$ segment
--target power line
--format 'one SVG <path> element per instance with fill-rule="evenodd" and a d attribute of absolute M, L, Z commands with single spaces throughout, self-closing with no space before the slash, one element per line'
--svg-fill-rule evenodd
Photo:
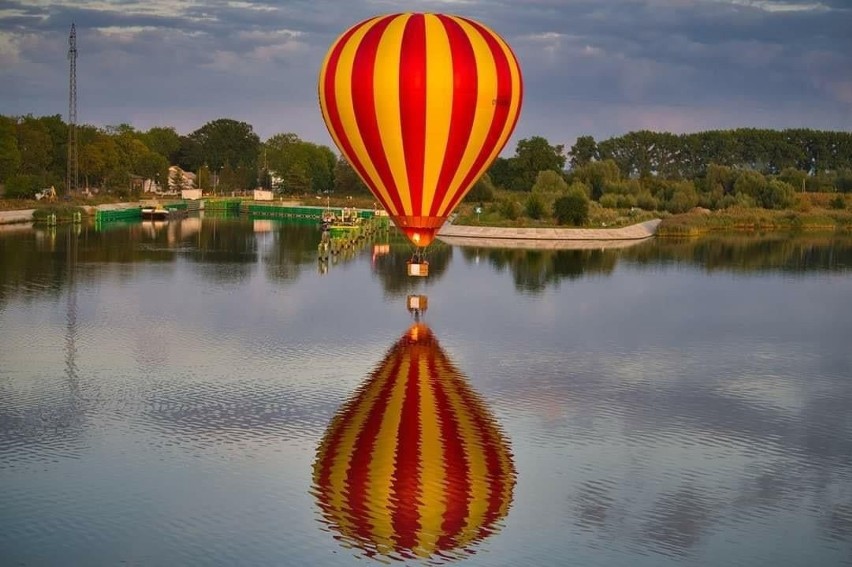
<path fill-rule="evenodd" d="M 70 194 L 79 190 L 77 127 L 77 94 L 76 65 L 77 53 L 75 24 L 72 22 L 69 38 L 69 45 L 68 58 L 70 63 L 69 80 L 68 135 L 68 148 L 66 182 L 66 193 Z"/>

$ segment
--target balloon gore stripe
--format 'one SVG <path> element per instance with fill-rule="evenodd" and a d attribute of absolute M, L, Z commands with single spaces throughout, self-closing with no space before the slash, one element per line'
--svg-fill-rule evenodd
<path fill-rule="evenodd" d="M 521 112 L 522 80 L 518 62 L 505 41 L 487 27 L 469 19 L 439 14 L 406 13 L 379 17 L 359 23 L 342 35 L 332 46 L 320 72 L 319 97 L 324 119 L 336 144 L 392 218 L 417 246 L 426 246 L 455 207 L 505 146 Z M 481 96 L 492 91 L 496 83 L 496 97 Z"/>

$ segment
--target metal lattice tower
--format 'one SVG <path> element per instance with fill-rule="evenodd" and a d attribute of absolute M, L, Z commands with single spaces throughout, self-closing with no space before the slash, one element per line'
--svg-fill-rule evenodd
<path fill-rule="evenodd" d="M 69 84 L 68 134 L 68 153 L 67 160 L 66 193 L 71 194 L 79 189 L 77 129 L 77 96 L 76 65 L 77 53 L 75 24 L 72 23 L 70 32 L 68 58 L 70 63 Z"/>

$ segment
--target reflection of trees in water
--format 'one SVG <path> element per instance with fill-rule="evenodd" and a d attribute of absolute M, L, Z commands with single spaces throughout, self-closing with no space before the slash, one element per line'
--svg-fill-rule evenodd
<path fill-rule="evenodd" d="M 390 249 L 389 253 L 376 257 L 373 268 L 374 273 L 381 282 L 385 293 L 391 297 L 395 297 L 423 290 L 426 286 L 433 284 L 443 276 L 447 269 L 452 258 L 452 247 L 436 240 L 427 248 L 426 257 L 429 263 L 429 276 L 424 278 L 407 276 L 407 264 L 415 250 L 404 235 L 396 230 L 390 230 L 389 235 L 389 241 Z"/>
<path fill-rule="evenodd" d="M 647 544 L 661 552 L 681 555 L 698 544 L 702 536 L 713 523 L 713 507 L 708 499 L 693 487 L 683 486 L 673 493 L 663 494 L 655 501 L 644 525 L 642 534 Z"/>
<path fill-rule="evenodd" d="M 658 239 L 620 250 L 569 250 L 545 251 L 458 247 L 466 262 L 485 261 L 498 272 L 510 271 L 518 291 L 539 292 L 566 279 L 573 280 L 592 275 L 611 275 L 619 261 L 642 266 L 676 264 L 694 265 L 709 271 L 808 273 L 813 272 L 842 272 L 852 270 L 852 237 L 839 235 L 805 235 L 793 237 L 782 235 L 757 236 L 717 235 L 695 240 Z M 77 258 L 81 264 L 154 262 L 171 263 L 183 257 L 216 282 L 240 282 L 249 275 L 253 265 L 263 261 L 268 277 L 280 281 L 293 281 L 303 266 L 316 262 L 316 246 L 320 237 L 316 225 L 271 221 L 265 232 L 256 232 L 252 222 L 243 218 L 190 218 L 164 223 L 155 222 L 117 223 L 79 227 Z M 2 234 L 0 241 L 0 304 L 11 294 L 58 293 L 67 281 L 66 251 L 68 244 L 67 230 L 61 226 Z M 406 264 L 414 251 L 406 238 L 393 228 L 388 233 L 390 252 L 374 258 L 374 272 L 388 295 L 395 296 L 418 292 L 444 275 L 452 257 L 452 247 L 438 241 L 428 248 L 429 278 L 407 277 Z M 79 278 L 87 277 L 83 268 Z"/>
<path fill-rule="evenodd" d="M 196 264 L 205 277 L 220 283 L 237 283 L 244 280 L 250 275 L 253 265 L 257 263 L 258 257 L 257 239 L 251 229 L 251 225 L 237 219 L 213 218 L 203 220 L 198 232 L 193 238 L 193 245 L 182 252 L 180 256 Z"/>
<path fill-rule="evenodd" d="M 518 291 L 538 292 L 565 279 L 573 280 L 592 275 L 611 275 L 619 261 L 642 265 L 689 264 L 711 271 L 722 270 L 749 273 L 754 272 L 777 271 L 788 273 L 802 273 L 822 271 L 847 271 L 852 269 L 852 238 L 845 236 L 806 235 L 794 237 L 783 235 L 759 236 L 723 235 L 690 240 L 674 239 L 656 239 L 634 246 L 621 249 L 563 250 L 538 250 L 460 247 L 462 255 L 467 262 L 485 261 L 498 272 L 510 271 Z"/>
<path fill-rule="evenodd" d="M 708 271 L 758 272 L 777 271 L 788 273 L 801 273 L 817 271 L 847 271 L 852 269 L 852 237 L 839 235 L 802 235 L 793 237 L 786 235 L 753 236 L 743 235 L 717 235 L 699 239 L 658 239 L 652 242 L 624 250 L 623 257 L 627 261 L 643 264 L 655 265 L 671 263 L 681 263 L 699 266 Z"/>
<path fill-rule="evenodd" d="M 320 235 L 315 222 L 302 224 L 272 224 L 273 229 L 270 233 L 257 235 L 259 239 L 270 238 L 270 246 L 262 251 L 262 257 L 266 272 L 270 279 L 278 281 L 294 281 L 299 275 L 304 267 L 308 265 L 313 266 L 317 263 L 317 245 L 320 239 Z"/>
<path fill-rule="evenodd" d="M 832 506 L 829 513 L 824 521 L 822 526 L 830 538 L 839 541 L 848 541 L 852 532 L 852 495 L 846 503 Z"/>
<path fill-rule="evenodd" d="M 62 226 L 52 229 L 48 235 L 30 234 L 17 243 L 19 253 L 13 257 L 41 256 L 40 261 L 27 261 L 23 272 L 13 273 L 10 279 L 27 276 L 22 283 L 26 290 L 39 281 L 51 282 L 42 289 L 57 297 L 61 295 L 63 280 L 65 284 L 65 323 L 64 346 L 65 380 L 49 387 L 37 379 L 29 386 L 39 393 L 23 399 L 14 397 L 14 392 L 4 392 L 0 381 L 0 456 L 10 447 L 16 459 L 24 461 L 28 459 L 53 460 L 59 454 L 68 455 L 77 452 L 83 432 L 85 409 L 82 397 L 77 362 L 77 271 L 80 234 L 75 226 Z M 0 265 L 7 266 L 3 239 L 0 239 Z M 4 292 L 10 281 L 0 281 L 0 306 L 5 301 Z M 37 253 L 44 245 L 48 254 Z M 20 445 L 27 445 L 28 451 L 20 451 Z M 10 461 L 6 466 L 14 466 L 16 462 Z M 35 355 L 40 345 L 34 344 Z M 23 248 L 28 254 L 20 253 Z"/>
<path fill-rule="evenodd" d="M 609 275 L 614 269 L 618 259 L 619 250 L 538 250 L 461 248 L 463 256 L 467 262 L 486 261 L 499 272 L 506 270 L 511 271 L 516 289 L 528 292 L 541 292 L 549 285 L 555 285 L 564 279 L 575 280 L 584 276 L 598 274 Z"/>

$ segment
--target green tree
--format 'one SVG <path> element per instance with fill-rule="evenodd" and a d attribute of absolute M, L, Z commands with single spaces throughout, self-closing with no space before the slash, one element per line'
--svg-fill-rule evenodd
<path fill-rule="evenodd" d="M 538 193 L 560 193 L 565 191 L 568 186 L 564 178 L 559 172 L 551 170 L 539 171 L 531 191 Z"/>
<path fill-rule="evenodd" d="M 488 169 L 487 173 L 495 188 L 506 189 L 510 187 L 512 180 L 512 172 L 510 166 L 510 162 L 508 158 L 497 157 Z"/>
<path fill-rule="evenodd" d="M 311 190 L 311 180 L 307 172 L 302 164 L 296 163 L 289 168 L 283 179 L 283 188 L 285 192 L 293 194 L 306 193 Z"/>
<path fill-rule="evenodd" d="M 488 173 L 484 173 L 474 184 L 465 196 L 463 200 L 466 202 L 480 203 L 494 201 L 496 190 Z"/>
<path fill-rule="evenodd" d="M 734 185 L 737 178 L 736 172 L 730 167 L 714 163 L 710 163 L 707 167 L 704 183 L 704 189 L 708 192 L 720 191 L 724 194 L 734 193 Z"/>
<path fill-rule="evenodd" d="M 256 171 L 260 145 L 259 137 L 253 132 L 252 126 L 246 123 L 224 118 L 209 122 L 189 135 L 189 142 L 182 147 L 180 151 L 188 153 L 189 171 L 195 171 L 202 165 L 207 164 L 215 170 L 228 165 L 233 168 L 243 165 L 251 170 Z"/>
<path fill-rule="evenodd" d="M 169 186 L 169 189 L 175 191 L 180 192 L 189 188 L 187 185 L 187 181 L 184 176 L 184 172 L 178 167 L 176 167 L 171 170 Z"/>
<path fill-rule="evenodd" d="M 50 132 L 44 124 L 31 116 L 27 116 L 18 123 L 17 128 L 18 148 L 21 158 L 20 172 L 24 174 L 33 175 L 41 182 L 46 180 L 53 158 L 53 145 Z"/>
<path fill-rule="evenodd" d="M 797 169 L 794 167 L 787 167 L 782 170 L 778 176 L 778 179 L 789 184 L 798 190 L 802 191 L 805 187 L 808 175 L 805 171 Z"/>
<path fill-rule="evenodd" d="M 177 163 L 181 147 L 181 137 L 173 127 L 152 127 L 141 136 L 142 140 L 150 150 L 160 155 L 166 159 L 170 165 Z"/>
<path fill-rule="evenodd" d="M 355 170 L 343 157 L 340 157 L 335 165 L 333 174 L 334 178 L 334 191 L 339 194 L 346 195 L 360 195 L 371 194 L 369 190 Z"/>
<path fill-rule="evenodd" d="M 599 156 L 597 144 L 592 136 L 579 136 L 569 151 L 571 169 L 576 169 L 584 166 L 591 162 L 599 159 Z"/>
<path fill-rule="evenodd" d="M 699 198 L 691 183 L 683 184 L 675 189 L 671 197 L 666 204 L 666 210 L 672 213 L 683 213 L 692 209 L 698 205 Z"/>
<path fill-rule="evenodd" d="M 768 182 L 757 195 L 757 202 L 763 207 L 769 209 L 783 209 L 788 207 L 793 203 L 794 199 L 795 189 L 789 183 L 774 179 Z"/>
<path fill-rule="evenodd" d="M 852 169 L 846 169 L 838 172 L 834 182 L 835 190 L 842 193 L 848 193 L 852 192 Z"/>
<path fill-rule="evenodd" d="M 606 184 L 618 181 L 620 178 L 620 170 L 614 160 L 607 159 L 602 161 L 591 162 L 577 169 L 574 173 L 573 178 L 587 185 L 591 190 L 591 197 L 596 200 L 603 194 Z"/>
<path fill-rule="evenodd" d="M 148 151 L 137 159 L 136 167 L 134 173 L 147 180 L 155 180 L 160 176 L 162 176 L 164 171 L 168 171 L 169 164 L 166 158 L 157 152 Z"/>
<path fill-rule="evenodd" d="M 119 149 L 113 138 L 102 132 L 96 132 L 91 141 L 80 144 L 78 158 L 80 174 L 85 180 L 85 186 L 90 187 L 97 186 L 103 188 L 118 184 L 119 179 L 128 172 L 122 170 Z"/>
<path fill-rule="evenodd" d="M 581 226 L 587 221 L 589 210 L 589 199 L 584 191 L 575 189 L 570 191 L 565 195 L 557 199 L 554 203 L 554 215 L 557 221 L 560 225 L 569 223 L 576 226 Z"/>
<path fill-rule="evenodd" d="M 563 153 L 564 145 L 551 145 L 545 138 L 537 136 L 527 139 L 523 139 L 518 142 L 514 157 L 510 158 L 509 166 L 512 176 L 509 188 L 515 190 L 530 191 L 539 172 L 548 170 L 563 171 L 566 159 Z"/>
<path fill-rule="evenodd" d="M 335 174 L 337 169 L 348 167 L 348 164 L 340 165 L 336 156 L 330 148 L 300 140 L 294 133 L 284 133 L 273 136 L 265 144 L 269 169 L 284 180 L 284 189 L 290 192 L 323 192 L 332 190 L 336 187 Z M 357 190 L 357 184 L 352 184 L 354 179 L 346 179 L 347 172 L 341 169 L 338 173 L 343 176 L 342 180 Z"/>
<path fill-rule="evenodd" d="M 734 185 L 735 193 L 737 197 L 746 196 L 757 202 L 761 193 L 765 190 L 767 183 L 765 176 L 756 171 L 746 170 L 739 173 Z"/>
<path fill-rule="evenodd" d="M 198 169 L 197 178 L 197 188 L 201 189 L 205 191 L 210 191 L 213 186 L 212 174 L 209 167 L 204 165 Z"/>
<path fill-rule="evenodd" d="M 28 174 L 16 174 L 11 176 L 7 179 L 5 188 L 6 196 L 13 198 L 29 199 L 33 198 L 39 187 L 38 177 Z"/>
<path fill-rule="evenodd" d="M 16 123 L 10 118 L 0 116 L 0 182 L 3 182 L 13 175 L 17 173 L 21 165 L 21 154 L 18 148 L 18 144 L 16 132 Z"/>

